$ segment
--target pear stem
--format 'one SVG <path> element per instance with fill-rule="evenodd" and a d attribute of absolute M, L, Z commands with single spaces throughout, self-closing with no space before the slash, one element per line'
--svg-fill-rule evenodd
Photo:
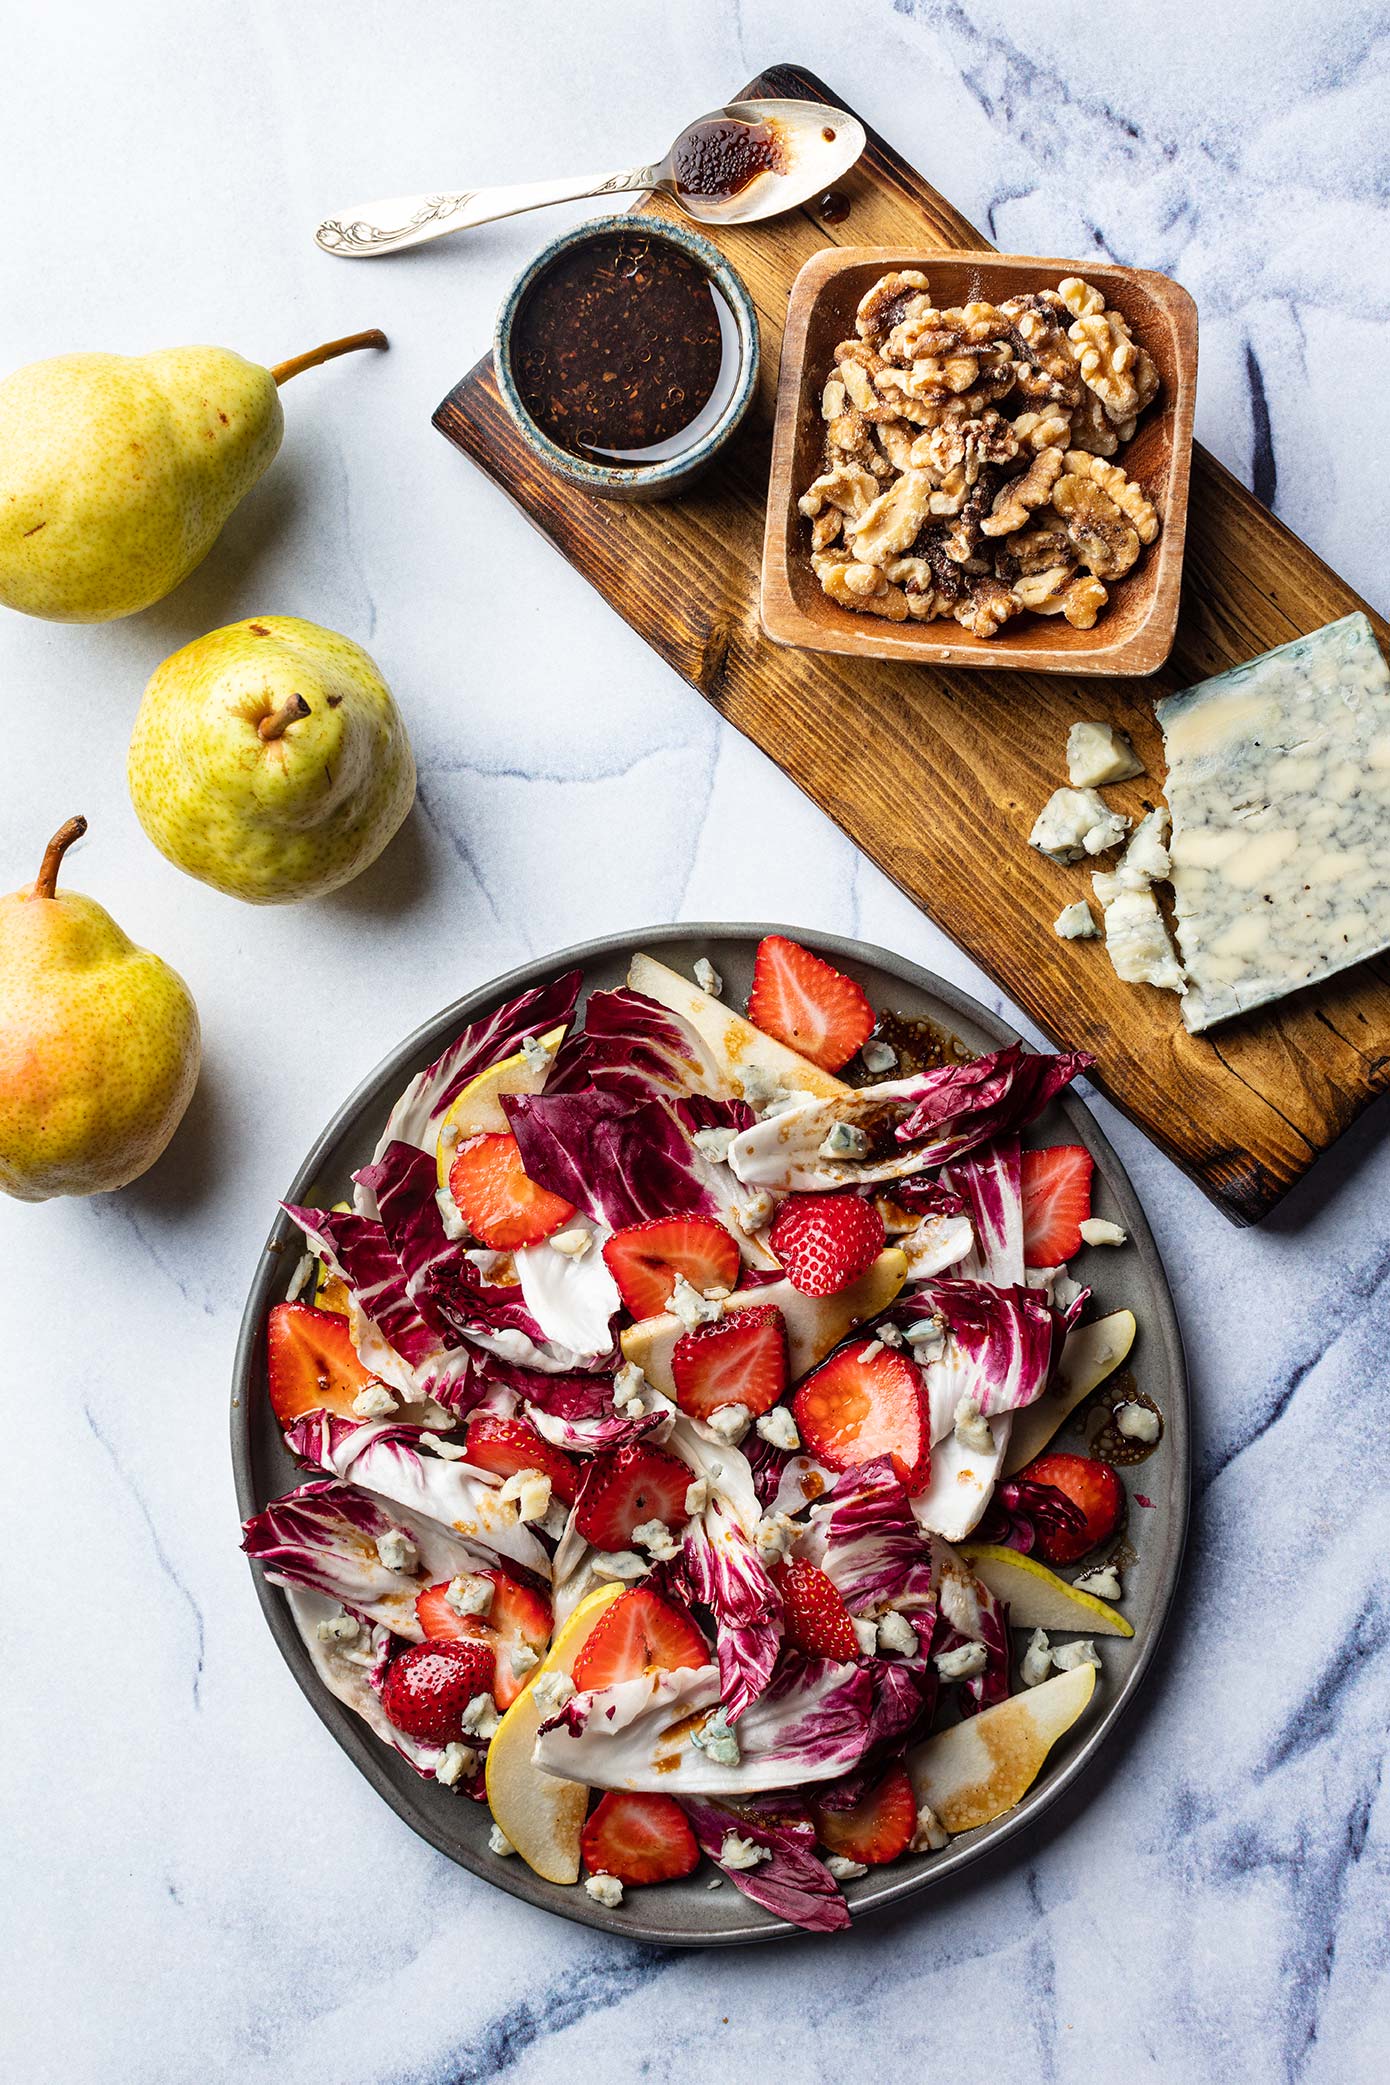
<path fill-rule="evenodd" d="M 294 693 L 277 709 L 261 718 L 257 727 L 259 737 L 266 742 L 278 740 L 292 723 L 310 714 L 310 706 L 300 693 Z"/>
<path fill-rule="evenodd" d="M 35 898 L 52 899 L 55 895 L 58 874 L 66 849 L 87 832 L 87 820 L 81 815 L 68 819 L 48 843 L 32 893 Z"/>
<path fill-rule="evenodd" d="M 379 329 L 375 328 L 329 342 L 303 354 L 272 366 L 271 373 L 277 387 L 299 373 L 347 353 L 366 348 L 385 349 L 389 346 L 387 336 Z"/>

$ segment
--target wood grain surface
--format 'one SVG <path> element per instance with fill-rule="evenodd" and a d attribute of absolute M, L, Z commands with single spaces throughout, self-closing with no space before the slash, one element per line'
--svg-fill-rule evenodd
<path fill-rule="evenodd" d="M 488 356 L 440 404 L 434 423 L 479 465 L 678 673 L 764 751 L 1058 1043 L 1096 1053 L 1095 1082 L 1238 1223 L 1258 1222 L 1390 1081 L 1390 960 L 1383 958 L 1198 1038 L 1184 1032 L 1173 995 L 1118 981 L 1100 943 L 1062 943 L 1051 928 L 1061 906 L 1091 891 L 1085 871 L 1055 866 L 1026 845 L 1036 812 L 1065 775 L 1065 734 L 1077 717 L 1108 718 L 1129 733 L 1150 772 L 1107 795 L 1135 817 L 1161 796 L 1164 763 L 1155 700 L 1361 607 L 1386 645 L 1390 627 L 1200 447 L 1193 456 L 1181 616 L 1171 659 L 1149 679 L 1085 679 L 845 658 L 772 646 L 758 626 L 759 578 L 779 354 L 791 283 L 808 257 L 828 245 L 917 247 L 929 269 L 932 252 L 986 247 L 987 241 L 872 130 L 865 155 L 840 187 L 852 207 L 832 226 L 808 208 L 759 226 L 707 229 L 749 286 L 763 329 L 759 398 L 737 438 L 708 477 L 674 504 L 640 506 L 599 499 L 561 487 L 534 463 L 498 396 Z M 781 65 L 742 90 L 748 96 L 838 99 L 806 71 Z M 674 214 L 674 205 L 645 200 L 637 207 Z"/>

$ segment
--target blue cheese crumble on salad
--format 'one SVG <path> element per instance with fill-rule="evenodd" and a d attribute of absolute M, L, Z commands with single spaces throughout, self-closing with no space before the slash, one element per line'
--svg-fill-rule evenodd
<path fill-rule="evenodd" d="M 759 944 L 747 1019 L 730 1007 L 707 961 L 692 981 L 639 953 L 624 988 L 582 994 L 577 970 L 522 994 L 472 1025 L 401 1093 L 347 1206 L 287 1207 L 311 1253 L 266 1325 L 269 1401 L 304 1481 L 245 1523 L 244 1548 L 284 1594 L 320 1679 L 423 1777 L 490 1809 L 490 1846 L 620 1916 L 626 1891 L 691 1875 L 705 1861 L 768 1914 L 816 1931 L 849 1924 L 845 1885 L 888 1863 L 921 1859 L 1017 1803 L 1097 1685 L 1096 1637 L 1130 1635 L 1112 1557 L 1125 1492 L 1108 1462 L 1051 1449 L 1054 1432 L 1129 1352 L 1131 1314 L 1085 1321 L 1089 1291 L 1067 1272 L 1084 1242 L 1124 1236 L 1091 1212 L 1092 1158 L 1078 1144 L 1025 1149 L 1023 1135 L 1091 1059 L 1008 1049 L 911 1068 L 854 980 L 777 934 Z M 1120 1406 L 1120 1456 L 1152 1453 Z"/>

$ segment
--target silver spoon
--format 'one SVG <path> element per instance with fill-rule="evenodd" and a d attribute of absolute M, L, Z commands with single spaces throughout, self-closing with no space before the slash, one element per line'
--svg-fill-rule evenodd
<path fill-rule="evenodd" d="M 866 140 L 863 125 L 845 111 L 822 104 L 793 100 L 753 100 L 726 105 L 686 127 L 660 162 L 608 175 L 393 198 L 355 206 L 319 224 L 314 237 L 324 251 L 346 258 L 367 258 L 398 252 L 487 222 L 561 202 L 633 191 L 657 191 L 671 196 L 690 217 L 709 223 L 748 223 L 791 210 L 839 180 L 862 154 Z M 732 194 L 709 194 L 710 176 L 700 170 L 702 148 L 718 157 L 719 139 L 709 126 L 753 126 L 753 141 L 764 138 L 776 164 L 757 172 Z M 745 140 L 734 130 L 735 144 Z"/>

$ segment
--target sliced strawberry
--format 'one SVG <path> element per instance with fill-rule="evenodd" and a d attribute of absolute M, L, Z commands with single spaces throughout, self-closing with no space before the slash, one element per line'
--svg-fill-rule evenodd
<path fill-rule="evenodd" d="M 407 1646 L 390 1664 L 382 1684 L 381 1702 L 385 1715 L 402 1732 L 421 1741 L 442 1744 L 462 1739 L 462 1714 L 472 1698 L 493 1688 L 495 1664 L 492 1648 L 478 1641 L 439 1641 Z"/>
<path fill-rule="evenodd" d="M 416 1615 L 429 1640 L 481 1641 L 492 1649 L 496 1660 L 493 1694 L 498 1707 L 505 1710 L 516 1699 L 549 1643 L 552 1626 L 551 1606 L 540 1592 L 525 1585 L 499 1569 L 489 1568 L 471 1574 L 492 1583 L 494 1593 L 486 1615 L 460 1615 L 447 1601 L 448 1581 L 428 1587 L 416 1599 Z M 512 1664 L 513 1653 L 524 1647 L 536 1656 L 531 1662 L 523 1660 L 523 1672 L 517 1675 Z"/>
<path fill-rule="evenodd" d="M 769 1235 L 769 1244 L 793 1286 L 803 1294 L 819 1298 L 836 1294 L 859 1277 L 883 1249 L 886 1235 L 883 1218 L 874 1204 L 851 1192 L 790 1194 L 782 1204 Z"/>
<path fill-rule="evenodd" d="M 626 1885 L 643 1885 L 682 1878 L 692 1872 L 700 1860 L 700 1848 L 684 1812 L 674 1798 L 660 1794 L 615 1791 L 605 1794 L 585 1825 L 581 1837 L 582 1860 L 591 1874 L 610 1874 Z"/>
<path fill-rule="evenodd" d="M 1112 1466 L 1102 1461 L 1065 1451 L 1042 1455 L 1018 1474 L 1020 1479 L 1051 1486 L 1063 1493 L 1085 1516 L 1085 1528 L 1077 1531 L 1039 1526 L 1038 1548 L 1048 1563 L 1068 1563 L 1076 1561 L 1112 1534 L 1120 1522 L 1124 1501 L 1123 1488 Z"/>
<path fill-rule="evenodd" d="M 299 1302 L 279 1303 L 270 1310 L 267 1327 L 269 1397 L 277 1419 L 283 1428 L 308 1411 L 324 1408 L 343 1418 L 353 1418 L 353 1399 L 372 1378 L 353 1349 L 346 1318 Z"/>
<path fill-rule="evenodd" d="M 859 1646 L 848 1609 L 837 1587 L 824 1571 L 807 1561 L 790 1560 L 775 1577 L 785 1606 L 784 1641 L 808 1655 L 843 1662 L 856 1658 Z"/>
<path fill-rule="evenodd" d="M 521 1417 L 502 1417 L 486 1412 L 476 1414 L 469 1422 L 464 1443 L 467 1462 L 505 1478 L 526 1471 L 535 1471 L 550 1478 L 553 1496 L 566 1505 L 572 1505 L 578 1493 L 580 1472 L 569 1456 L 543 1438 L 529 1420 Z"/>
<path fill-rule="evenodd" d="M 733 1290 L 741 1268 L 738 1244 L 724 1226 L 708 1217 L 659 1218 L 614 1232 L 602 1250 L 626 1307 L 635 1319 L 658 1315 L 666 1311 L 678 1273 L 702 1293 L 715 1286 Z"/>
<path fill-rule="evenodd" d="M 928 1410 L 918 1369 L 904 1354 L 887 1346 L 869 1354 L 876 1341 L 863 1337 L 842 1348 L 798 1386 L 791 1401 L 792 1413 L 806 1449 L 833 1470 L 844 1470 L 888 1453 L 903 1483 L 913 1492 L 921 1491 L 929 1480 L 931 1464 Z"/>
<path fill-rule="evenodd" d="M 654 1519 L 673 1529 L 683 1525 L 688 1517 L 684 1499 L 694 1476 L 685 1462 L 639 1440 L 611 1453 L 596 1457 L 587 1471 L 574 1525 L 593 1546 L 615 1552 L 629 1547 L 635 1529 Z"/>
<path fill-rule="evenodd" d="M 647 1587 L 638 1585 L 621 1594 L 602 1615 L 578 1653 L 571 1672 L 578 1691 L 596 1690 L 635 1678 L 650 1668 L 669 1671 L 699 1667 L 711 1662 L 711 1652 L 692 1618 Z"/>
<path fill-rule="evenodd" d="M 526 1177 L 515 1136 L 490 1133 L 462 1146 L 449 1169 L 449 1190 L 472 1234 L 484 1245 L 495 1250 L 512 1250 L 539 1242 L 560 1228 L 574 1212 L 572 1204 Z"/>
<path fill-rule="evenodd" d="M 869 1866 L 891 1862 L 907 1850 L 916 1829 L 916 1804 L 910 1779 L 904 1767 L 895 1765 L 851 1807 L 837 1810 L 812 1799 L 811 1806 L 818 1836 L 828 1852 Z"/>
<path fill-rule="evenodd" d="M 788 1369 L 785 1326 L 781 1311 L 775 1305 L 752 1305 L 679 1337 L 672 1352 L 671 1365 L 677 1404 L 687 1414 L 704 1419 L 722 1405 L 741 1404 L 756 1418 L 776 1405 L 786 1389 Z"/>
<path fill-rule="evenodd" d="M 747 1016 L 754 1025 L 830 1072 L 837 1071 L 858 1051 L 874 1029 L 875 1015 L 861 987 L 817 956 L 785 936 L 766 936 L 758 947 Z"/>
<path fill-rule="evenodd" d="M 1022 1152 L 1022 1183 L 1025 1263 L 1031 1268 L 1055 1267 L 1071 1259 L 1081 1248 L 1080 1224 L 1090 1217 L 1093 1157 L 1083 1145 L 1061 1145 Z"/>

